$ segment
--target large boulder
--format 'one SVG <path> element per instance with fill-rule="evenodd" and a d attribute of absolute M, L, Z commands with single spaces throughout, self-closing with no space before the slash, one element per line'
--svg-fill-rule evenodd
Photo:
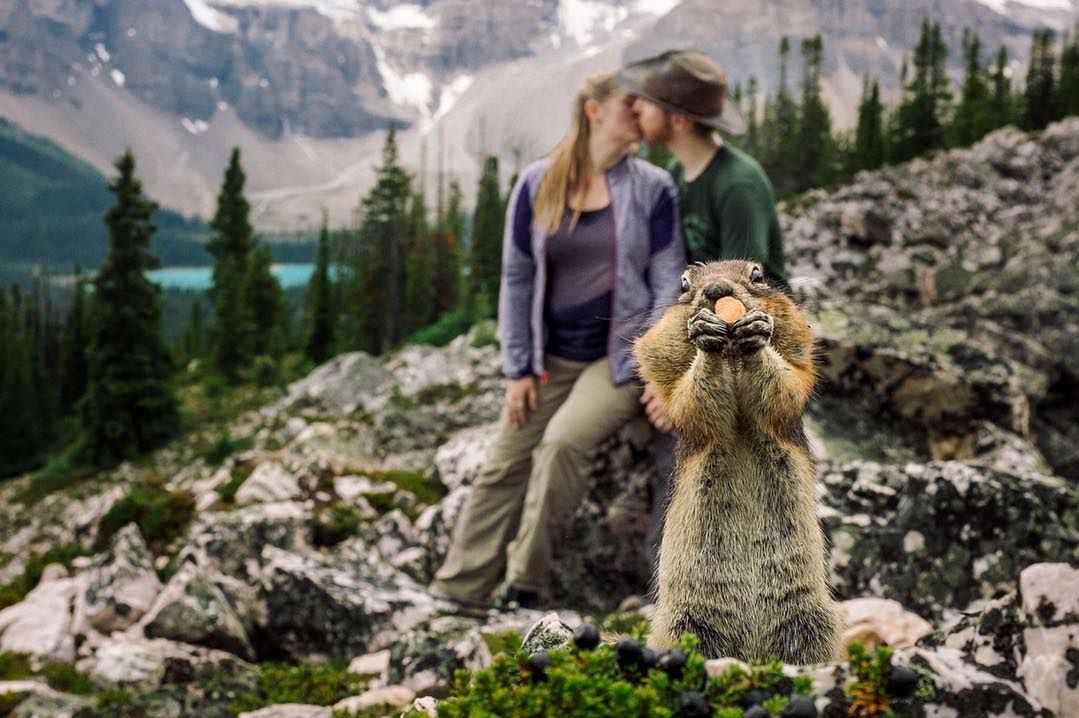
<path fill-rule="evenodd" d="M 75 598 L 86 586 L 80 577 L 69 578 L 62 567 L 53 565 L 46 568 L 37 586 L 21 602 L 0 610 L 0 653 L 6 652 L 28 654 L 34 667 L 56 662 L 71 663 L 75 658 L 75 639 L 73 633 L 73 607 Z"/>
<path fill-rule="evenodd" d="M 898 466 L 859 462 L 823 466 L 821 482 L 827 511 L 823 522 L 831 543 L 832 583 L 841 597 L 877 596 L 894 599 L 921 615 L 934 618 L 1014 589 L 1015 578 L 1023 567 L 1041 561 L 1079 561 L 1079 491 L 1061 479 L 1033 474 L 1022 477 L 960 462 L 944 462 Z"/>
<path fill-rule="evenodd" d="M 104 552 L 97 555 L 87 573 L 87 583 L 79 609 L 81 614 L 92 628 L 105 634 L 124 629 L 136 623 L 150 608 L 162 587 L 154 569 L 153 558 L 137 526 L 132 522 L 117 532 Z"/>

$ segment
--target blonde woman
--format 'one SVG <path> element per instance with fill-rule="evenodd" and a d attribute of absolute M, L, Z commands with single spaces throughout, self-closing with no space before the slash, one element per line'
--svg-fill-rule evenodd
<path fill-rule="evenodd" d="M 525 168 L 513 190 L 507 211 L 499 308 L 499 327 L 507 385 L 499 432 L 455 528 L 450 550 L 430 589 L 436 594 L 467 603 L 487 604 L 506 571 L 495 605 L 535 607 L 547 585 L 552 566 L 552 550 L 586 493 L 591 451 L 640 411 L 640 388 L 630 344 L 645 328 L 653 309 L 665 307 L 678 296 L 685 260 L 675 186 L 667 173 L 630 154 L 640 137 L 632 97 L 617 87 L 613 73 L 590 77 L 574 101 L 570 130 L 549 156 Z"/>

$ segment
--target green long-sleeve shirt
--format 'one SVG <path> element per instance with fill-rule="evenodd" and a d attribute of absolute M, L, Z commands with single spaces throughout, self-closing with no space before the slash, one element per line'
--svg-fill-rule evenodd
<path fill-rule="evenodd" d="M 756 260 L 762 263 L 766 276 L 787 289 L 787 281 L 781 233 L 772 186 L 760 165 L 751 156 L 724 143 L 718 150 L 702 173 L 692 181 L 686 183 L 681 163 L 674 162 L 669 169 L 680 190 L 682 220 L 688 260 L 695 262 L 734 259 Z"/>

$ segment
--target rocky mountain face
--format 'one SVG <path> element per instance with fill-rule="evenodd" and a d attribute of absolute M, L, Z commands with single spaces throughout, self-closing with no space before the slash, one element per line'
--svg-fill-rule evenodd
<path fill-rule="evenodd" d="M 776 87 L 778 37 L 824 35 L 827 60 L 824 87 L 839 125 L 851 125 L 864 72 L 879 75 L 887 88 L 897 80 L 902 59 L 916 41 L 923 15 L 941 20 L 957 69 L 962 27 L 976 28 L 988 49 L 1007 44 L 1018 73 L 1024 64 L 1032 28 L 1045 24 L 1064 30 L 1079 16 L 1066 0 L 999 3 L 957 0 L 948 3 L 797 0 L 716 3 L 709 0 L 532 0 L 510 3 L 467 0 L 157 0 L 8 0 L 0 5 L 0 114 L 55 141 L 107 173 L 115 157 L 130 145 L 143 164 L 141 174 L 150 193 L 167 206 L 208 217 L 229 148 L 240 145 L 255 171 L 249 173 L 258 224 L 272 230 L 314 225 L 325 207 L 342 223 L 369 185 L 382 131 L 390 121 L 413 129 L 402 138 L 405 164 L 419 172 L 422 139 L 428 138 L 432 174 L 437 152 L 469 192 L 484 153 L 496 153 L 511 163 L 515 152 L 530 155 L 545 152 L 565 126 L 565 110 L 584 73 L 674 46 L 697 45 L 715 54 L 741 82 L 755 75 L 766 90 Z M 531 83 L 532 90 L 520 95 L 520 82 Z"/>
<path fill-rule="evenodd" d="M 1004 128 L 970 149 L 858 175 L 850 186 L 810 194 L 781 210 L 796 293 L 820 341 L 821 383 L 806 420 L 819 461 L 819 516 L 828 538 L 831 581 L 848 617 L 848 637 L 897 646 L 899 659 L 932 677 L 936 689 L 895 708 L 900 716 L 1077 716 L 1079 500 L 1075 390 L 1079 376 L 1074 265 L 1079 258 L 1079 120 L 1071 119 L 1034 136 Z M 51 566 L 27 599 L 0 612 L 0 651 L 26 652 L 39 662 L 73 663 L 101 687 L 124 687 L 149 715 L 227 715 L 219 687 L 251 683 L 257 660 L 347 658 L 378 695 L 356 696 L 338 709 L 445 694 L 455 669 L 484 667 L 492 659 L 485 636 L 532 627 L 532 639 L 555 645 L 583 620 L 619 613 L 623 622 L 649 617 L 648 569 L 642 545 L 650 503 L 650 429 L 643 418 L 622 429 L 595 454 L 590 493 L 573 520 L 546 603 L 559 611 L 536 624 L 539 612 L 465 614 L 425 593 L 490 441 L 503 394 L 490 326 L 481 326 L 442 349 L 412 346 L 382 361 L 360 353 L 339 356 L 289 388 L 281 399 L 238 420 L 229 433 L 252 447 L 217 464 L 204 455 L 211 436 L 192 436 L 137 465 L 125 465 L 71 492 L 53 494 L 30 509 L 13 500 L 26 478 L 0 487 L 0 584 L 21 573 L 28 553 L 70 543 L 94 544 L 104 515 L 129 488 L 156 474 L 171 490 L 188 493 L 197 510 L 193 522 L 169 545 L 148 544 L 131 524 L 95 556 L 77 560 L 71 573 Z M 13 716 L 98 715 L 93 702 L 26 681 L 0 685 L 0 691 L 25 696 Z M 787 669 L 812 677 L 822 710 L 852 679 L 843 665 Z M 330 707 L 281 708 L 271 715 L 330 716 Z M 327 541 L 336 514 L 358 517 L 351 529 Z"/>

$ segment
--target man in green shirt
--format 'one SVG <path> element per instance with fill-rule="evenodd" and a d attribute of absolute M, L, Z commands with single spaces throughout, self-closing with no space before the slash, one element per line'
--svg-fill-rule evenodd
<path fill-rule="evenodd" d="M 682 225 L 690 262 L 736 259 L 757 260 L 772 283 L 789 292 L 781 234 L 772 185 L 757 160 L 725 142 L 718 131 L 739 135 L 746 126 L 735 102 L 727 102 L 728 82 L 722 67 L 704 53 L 694 50 L 675 50 L 625 66 L 618 76 L 619 84 L 637 97 L 634 107 L 644 140 L 652 145 L 665 145 L 676 159 L 669 169 L 680 190 Z M 650 386 L 646 386 L 641 401 L 656 431 L 656 480 L 653 486 L 653 507 L 646 545 L 654 560 L 662 530 L 662 517 L 669 495 L 669 478 L 673 472 L 675 438 L 662 403 Z"/>

